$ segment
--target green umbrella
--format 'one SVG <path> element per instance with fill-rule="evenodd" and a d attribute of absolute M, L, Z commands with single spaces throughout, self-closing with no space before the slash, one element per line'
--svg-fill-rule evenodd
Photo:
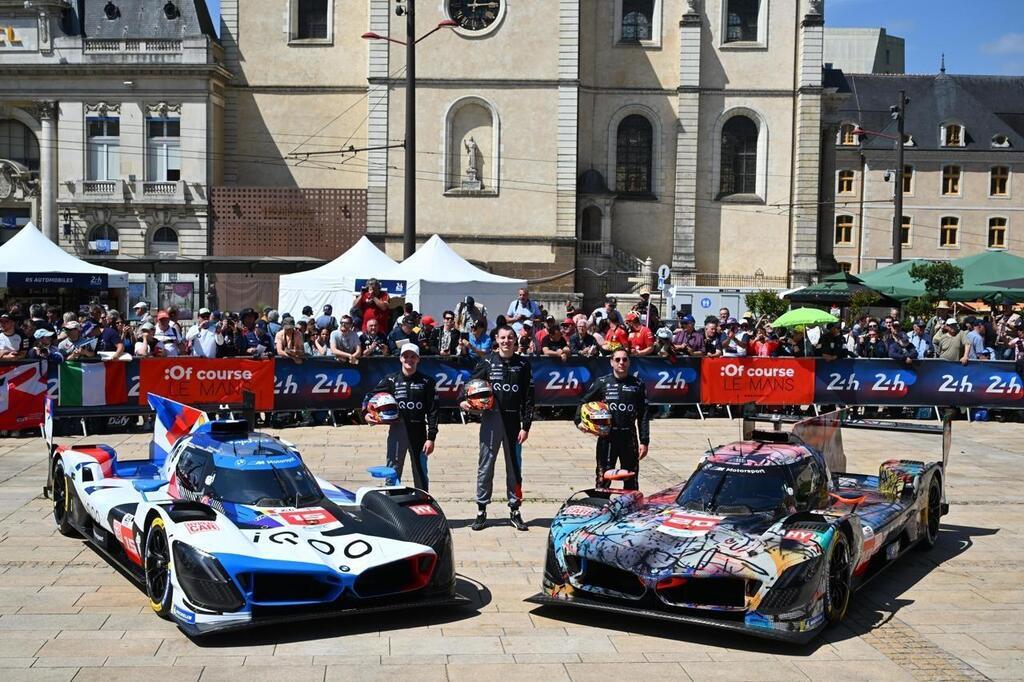
<path fill-rule="evenodd" d="M 809 326 L 838 322 L 837 318 L 830 314 L 819 309 L 802 307 L 788 311 L 773 322 L 773 327 L 786 327 Z"/>

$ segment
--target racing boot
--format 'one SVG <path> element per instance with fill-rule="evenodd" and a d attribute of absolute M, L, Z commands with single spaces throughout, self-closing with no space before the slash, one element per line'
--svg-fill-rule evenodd
<path fill-rule="evenodd" d="M 519 531 L 528 531 L 529 529 L 523 520 L 520 511 L 516 508 L 510 510 L 510 524 Z"/>
<path fill-rule="evenodd" d="M 487 518 L 486 509 L 484 508 L 480 508 L 474 521 L 471 526 L 471 530 L 476 531 L 480 531 L 485 527 Z"/>

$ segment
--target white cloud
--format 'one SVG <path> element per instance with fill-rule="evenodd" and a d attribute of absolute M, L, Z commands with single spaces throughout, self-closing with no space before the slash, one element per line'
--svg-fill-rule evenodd
<path fill-rule="evenodd" d="M 981 46 L 982 51 L 989 54 L 1024 54 L 1024 33 L 1007 33 L 992 41 Z"/>

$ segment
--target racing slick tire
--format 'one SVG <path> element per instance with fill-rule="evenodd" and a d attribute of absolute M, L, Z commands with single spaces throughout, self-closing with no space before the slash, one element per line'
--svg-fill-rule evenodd
<path fill-rule="evenodd" d="M 918 545 L 920 550 L 931 550 L 935 545 L 938 538 L 942 507 L 942 497 L 940 481 L 937 475 L 933 475 L 929 484 L 925 509 L 924 532 Z"/>
<path fill-rule="evenodd" d="M 845 616 L 848 608 L 851 591 L 852 569 L 850 547 L 846 535 L 837 528 L 835 538 L 829 550 L 826 567 L 826 586 L 824 600 L 824 615 L 829 624 L 839 623 Z"/>
<path fill-rule="evenodd" d="M 143 564 L 146 592 L 150 600 L 150 606 L 161 618 L 170 619 L 173 596 L 173 589 L 171 581 L 170 547 L 163 520 L 159 517 L 155 517 L 149 526 L 144 545 Z"/>
<path fill-rule="evenodd" d="M 69 537 L 79 537 L 78 533 L 71 522 L 73 489 L 70 481 L 65 472 L 62 460 L 58 459 L 54 466 L 52 481 L 53 517 L 58 530 L 60 534 Z"/>

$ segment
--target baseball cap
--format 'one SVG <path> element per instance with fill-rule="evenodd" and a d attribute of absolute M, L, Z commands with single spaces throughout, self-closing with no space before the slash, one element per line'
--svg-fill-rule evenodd
<path fill-rule="evenodd" d="M 429 315 L 425 315 L 420 319 L 423 324 L 432 326 L 436 324 L 435 319 Z"/>
<path fill-rule="evenodd" d="M 247 316 L 251 315 L 255 316 L 257 313 L 253 308 L 249 307 L 241 310 L 239 314 L 239 319 L 243 319 Z"/>
<path fill-rule="evenodd" d="M 681 318 L 683 323 L 695 323 L 695 318 L 691 315 L 685 315 Z"/>
<path fill-rule="evenodd" d="M 574 326 L 575 324 L 574 320 L 570 318 L 566 318 L 562 321 L 561 325 L 564 326 Z"/>
<path fill-rule="evenodd" d="M 333 308 L 331 304 L 325 304 L 322 309 L 324 313 L 329 314 L 333 311 Z"/>
<path fill-rule="evenodd" d="M 530 319 L 525 319 L 521 324 L 525 326 L 532 327 L 534 322 Z"/>
<path fill-rule="evenodd" d="M 420 351 L 419 347 L 415 344 L 411 343 L 406 343 L 401 346 L 399 355 L 401 356 L 407 352 L 411 352 L 418 356 L 420 355 Z"/>
<path fill-rule="evenodd" d="M 53 331 L 43 328 L 39 328 L 34 333 L 34 339 L 38 340 L 45 337 L 49 337 L 54 335 Z"/>
<path fill-rule="evenodd" d="M 158 320 L 165 319 L 169 319 L 169 315 L 165 310 L 161 310 L 157 313 L 156 318 Z"/>
<path fill-rule="evenodd" d="M 146 302 L 140 301 L 133 306 L 133 309 L 148 309 L 148 305 Z"/>
<path fill-rule="evenodd" d="M 199 309 L 198 314 L 199 316 L 210 315 L 211 315 L 211 310 L 208 308 L 204 307 Z"/>
<path fill-rule="evenodd" d="M 139 327 L 140 331 L 150 330 L 154 330 L 154 326 L 151 322 L 146 322 Z"/>
<path fill-rule="evenodd" d="M 948 318 L 945 322 L 946 325 L 956 326 L 959 324 L 958 323 L 956 319 L 951 317 L 952 318 Z"/>
<path fill-rule="evenodd" d="M 0 320 L 9 320 L 13 319 L 8 313 L 4 312 L 0 314 Z"/>
<path fill-rule="evenodd" d="M 738 324 L 737 318 L 733 317 L 729 317 L 727 320 L 727 324 Z"/>
<path fill-rule="evenodd" d="M 296 325 L 293 317 L 289 315 L 285 315 L 281 321 L 282 327 L 287 328 L 292 328 Z"/>
<path fill-rule="evenodd" d="M 65 323 L 63 329 L 80 329 L 81 327 L 80 323 L 76 320 L 72 320 Z"/>

